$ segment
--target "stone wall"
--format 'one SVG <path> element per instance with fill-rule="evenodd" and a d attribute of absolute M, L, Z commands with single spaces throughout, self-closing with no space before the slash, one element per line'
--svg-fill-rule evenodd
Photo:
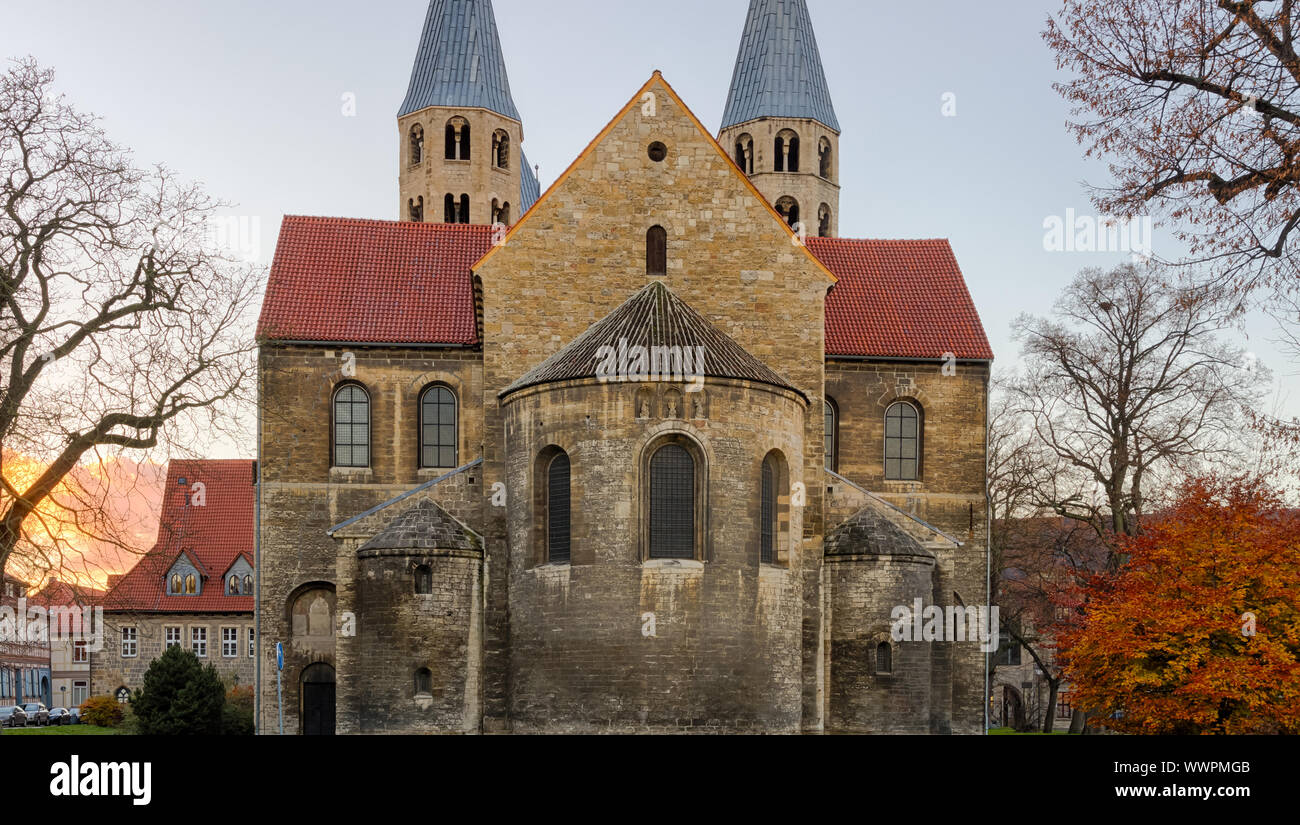
<path fill-rule="evenodd" d="M 521 214 L 521 173 L 523 132 L 521 123 L 483 109 L 453 109 L 442 107 L 430 107 L 399 119 L 399 210 L 396 220 L 409 221 L 409 200 L 424 197 L 424 223 L 444 223 L 444 197 L 450 193 L 458 200 L 463 193 L 470 196 L 470 224 L 491 225 L 491 200 L 510 204 L 510 223 L 517 222 Z M 470 159 L 447 160 L 445 156 L 445 126 L 454 117 L 464 118 L 470 125 Z M 503 169 L 495 166 L 491 157 L 493 133 L 499 129 L 509 134 L 510 150 L 509 166 Z M 424 128 L 425 148 L 423 161 L 412 165 L 409 143 L 410 130 L 417 123 Z"/>
<path fill-rule="evenodd" d="M 228 686 L 253 686 L 255 659 L 249 655 L 249 632 L 254 626 L 253 613 L 215 614 L 188 614 L 120 613 L 104 612 L 104 650 L 90 654 L 90 696 L 113 695 L 122 685 L 133 691 L 142 687 L 144 675 L 153 661 L 165 651 L 166 628 L 173 627 L 181 630 L 181 646 L 192 650 L 192 628 L 204 628 L 207 633 L 207 654 L 199 659 L 202 664 L 212 664 Z M 122 656 L 122 631 L 123 627 L 135 627 L 137 631 L 137 654 L 133 657 Z M 235 628 L 237 632 L 236 656 L 229 657 L 223 655 L 221 631 L 225 628 Z"/>
<path fill-rule="evenodd" d="M 753 173 L 748 175 L 756 187 L 772 205 L 785 196 L 793 197 L 800 206 L 800 217 L 808 236 L 818 236 L 818 207 L 824 203 L 830 207 L 831 216 L 829 237 L 839 237 L 839 134 L 814 120 L 799 118 L 764 118 L 729 127 L 719 133 L 719 142 L 727 153 L 734 158 L 737 140 L 746 134 L 753 138 Z M 794 131 L 800 139 L 799 166 L 797 172 L 775 172 L 775 138 L 784 130 Z M 819 173 L 818 144 L 823 138 L 830 142 L 832 150 L 830 178 L 822 178 Z"/>

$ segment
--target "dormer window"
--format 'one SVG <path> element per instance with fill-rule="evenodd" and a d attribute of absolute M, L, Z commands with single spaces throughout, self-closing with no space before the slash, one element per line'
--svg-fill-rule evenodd
<path fill-rule="evenodd" d="M 183 577 L 178 573 L 171 576 L 170 588 L 169 592 L 172 594 L 179 594 L 183 593 Z"/>
<path fill-rule="evenodd" d="M 233 575 L 229 577 L 228 584 L 228 595 L 241 595 L 241 581 L 238 576 Z"/>
<path fill-rule="evenodd" d="M 192 573 L 185 576 L 185 594 L 192 595 L 197 593 L 197 577 Z"/>

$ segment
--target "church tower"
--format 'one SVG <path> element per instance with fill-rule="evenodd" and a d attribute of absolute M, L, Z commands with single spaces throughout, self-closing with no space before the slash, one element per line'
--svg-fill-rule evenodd
<path fill-rule="evenodd" d="M 400 220 L 433 223 L 514 224 L 539 196 L 538 182 L 521 149 L 523 127 L 511 93 L 491 0 L 431 0 L 405 99 L 398 114 Z"/>
<path fill-rule="evenodd" d="M 838 145 L 840 132 L 805 0 L 751 0 L 718 140 L 758 189 L 793 226 L 801 222 L 808 236 L 838 237 L 839 178 Z"/>

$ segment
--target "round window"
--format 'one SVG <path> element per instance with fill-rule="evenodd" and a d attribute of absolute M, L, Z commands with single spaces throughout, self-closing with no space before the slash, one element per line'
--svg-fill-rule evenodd
<path fill-rule="evenodd" d="M 661 142 L 655 141 L 649 145 L 648 154 L 651 160 L 655 162 L 662 162 L 667 157 L 667 148 L 665 144 Z"/>

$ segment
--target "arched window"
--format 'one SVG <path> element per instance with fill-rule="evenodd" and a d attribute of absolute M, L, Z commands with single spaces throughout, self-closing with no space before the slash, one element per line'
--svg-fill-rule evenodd
<path fill-rule="evenodd" d="M 416 198 L 408 200 L 409 217 L 411 222 L 422 222 L 424 208 L 423 195 Z"/>
<path fill-rule="evenodd" d="M 239 577 L 236 575 L 230 575 L 228 582 L 229 595 L 241 595 L 240 583 L 241 584 Z"/>
<path fill-rule="evenodd" d="M 561 451 L 550 460 L 546 475 L 546 518 L 547 562 L 563 564 L 571 562 L 570 478 L 571 466 L 569 456 Z"/>
<path fill-rule="evenodd" d="M 838 410 L 834 401 L 828 397 L 824 403 L 824 440 L 825 468 L 834 472 L 838 472 Z"/>
<path fill-rule="evenodd" d="M 667 240 L 666 231 L 662 226 L 656 225 L 647 230 L 646 243 L 646 270 L 648 276 L 662 276 L 666 274 L 666 251 Z"/>
<path fill-rule="evenodd" d="M 493 136 L 493 161 L 496 168 L 503 169 L 508 169 L 510 165 L 509 161 L 510 155 L 509 134 L 502 130 L 497 130 Z"/>
<path fill-rule="evenodd" d="M 414 575 L 414 589 L 416 595 L 427 595 L 432 593 L 432 569 L 430 565 L 420 565 L 415 568 Z"/>
<path fill-rule="evenodd" d="M 827 138 L 822 137 L 819 142 L 819 173 L 822 178 L 829 180 L 832 178 L 832 148 L 830 142 Z"/>
<path fill-rule="evenodd" d="M 433 691 L 433 681 L 431 671 L 427 668 L 420 668 L 415 673 L 415 693 L 418 695 L 431 695 Z"/>
<path fill-rule="evenodd" d="M 170 591 L 173 594 L 181 594 L 183 591 L 183 584 L 181 574 L 176 573 L 171 576 Z"/>
<path fill-rule="evenodd" d="M 774 164 L 774 170 L 778 172 L 799 172 L 799 139 L 796 133 L 790 130 L 782 130 L 775 139 L 774 148 L 775 155 Z"/>
<path fill-rule="evenodd" d="M 188 574 L 185 578 L 185 594 L 196 594 L 197 590 L 197 580 L 195 574 Z"/>
<path fill-rule="evenodd" d="M 685 448 L 677 444 L 667 444 L 656 451 L 650 461 L 650 493 L 649 500 L 650 522 L 649 554 L 651 558 L 676 559 L 695 559 L 696 510 L 695 460 Z"/>
<path fill-rule="evenodd" d="M 460 200 L 459 205 L 458 218 L 457 223 L 466 224 L 470 223 L 470 199 L 468 194 L 462 194 Z"/>
<path fill-rule="evenodd" d="M 417 165 L 421 163 L 423 159 L 424 143 L 424 133 L 421 124 L 414 124 L 410 131 L 410 165 Z"/>
<path fill-rule="evenodd" d="M 775 209 L 785 222 L 794 230 L 800 221 L 800 210 L 798 202 L 793 197 L 785 196 L 776 201 Z"/>
<path fill-rule="evenodd" d="M 339 388 L 334 397 L 334 466 L 342 468 L 367 468 L 370 463 L 369 444 L 370 402 L 367 392 L 356 384 L 348 384 Z"/>
<path fill-rule="evenodd" d="M 243 581 L 244 595 L 253 595 L 253 580 L 251 575 L 245 575 Z"/>
<path fill-rule="evenodd" d="M 470 160 L 470 126 L 464 118 L 456 117 L 448 121 L 446 128 L 445 155 L 446 160 Z"/>
<path fill-rule="evenodd" d="M 115 694 L 116 701 L 121 704 L 129 703 L 131 698 L 131 694 L 128 688 L 124 686 L 120 686 L 117 690 Z"/>
<path fill-rule="evenodd" d="M 449 193 L 444 197 L 444 223 L 450 224 L 457 223 L 457 202 L 453 195 Z"/>
<path fill-rule="evenodd" d="M 887 409 L 885 421 L 885 479 L 890 480 L 914 481 L 919 478 L 920 456 L 920 416 L 916 407 L 906 402 L 896 402 Z"/>
<path fill-rule="evenodd" d="M 877 645 L 875 656 L 876 660 L 875 665 L 876 672 L 879 674 L 888 674 L 892 673 L 892 649 L 889 643 L 885 642 L 881 642 Z"/>
<path fill-rule="evenodd" d="M 777 495 L 776 491 L 779 473 L 774 455 L 769 455 L 763 460 L 761 474 L 760 527 L 760 562 L 766 564 L 774 564 L 776 559 L 777 517 Z"/>
<path fill-rule="evenodd" d="M 421 467 L 428 468 L 451 469 L 457 466 L 458 451 L 457 400 L 451 389 L 443 385 L 435 385 L 425 390 L 421 397 L 420 407 L 421 435 Z"/>
<path fill-rule="evenodd" d="M 503 202 L 500 215 L 500 223 L 509 225 L 511 218 L 511 207 L 509 202 Z"/>
<path fill-rule="evenodd" d="M 754 170 L 753 163 L 753 138 L 747 133 L 741 135 L 736 141 L 735 159 L 736 163 L 745 174 L 752 175 Z"/>
<path fill-rule="evenodd" d="M 823 238 L 831 236 L 831 212 L 828 204 L 823 203 L 819 208 L 818 213 L 818 236 Z"/>

